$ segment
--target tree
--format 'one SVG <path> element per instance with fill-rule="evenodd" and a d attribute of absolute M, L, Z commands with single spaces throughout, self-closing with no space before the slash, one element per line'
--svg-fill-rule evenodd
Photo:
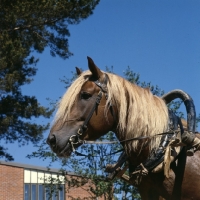
<path fill-rule="evenodd" d="M 42 53 L 47 45 L 50 49 L 51 56 L 57 55 L 64 59 L 68 58 L 73 54 L 69 51 L 68 42 L 68 38 L 70 35 L 68 28 L 68 24 L 77 24 L 84 19 L 91 15 L 95 7 L 99 2 L 99 0 L 38 0 L 34 1 L 22 0 L 10 0 L 12 1 L 1 0 L 0 7 L 0 139 L 5 141 L 7 143 L 11 143 L 17 141 L 21 145 L 27 144 L 29 142 L 37 143 L 42 137 L 42 132 L 48 128 L 48 125 L 44 125 L 33 123 L 30 120 L 41 116 L 46 117 L 50 117 L 52 110 L 41 106 L 35 97 L 23 95 L 21 91 L 21 86 L 28 84 L 32 81 L 32 77 L 36 75 L 36 65 L 38 61 L 32 54 L 35 51 Z M 6 152 L 5 146 L 0 146 L 0 158 L 3 157 L 8 160 L 12 160 L 14 158 Z"/>

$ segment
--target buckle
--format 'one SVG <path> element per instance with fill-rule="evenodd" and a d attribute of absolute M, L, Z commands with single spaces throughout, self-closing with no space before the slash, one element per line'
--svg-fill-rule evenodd
<path fill-rule="evenodd" d="M 78 135 L 81 136 L 83 132 L 83 131 L 80 127 L 77 132 Z"/>

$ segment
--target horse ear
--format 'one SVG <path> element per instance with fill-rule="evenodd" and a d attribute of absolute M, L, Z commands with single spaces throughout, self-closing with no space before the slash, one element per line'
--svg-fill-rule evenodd
<path fill-rule="evenodd" d="M 94 79 L 98 80 L 99 78 L 103 76 L 103 74 L 99 68 L 98 68 L 90 57 L 87 57 L 88 61 L 88 65 L 89 69 L 92 73 L 92 75 L 94 78 Z"/>
<path fill-rule="evenodd" d="M 77 67 L 76 68 L 76 72 L 78 76 L 82 74 L 82 70 Z"/>

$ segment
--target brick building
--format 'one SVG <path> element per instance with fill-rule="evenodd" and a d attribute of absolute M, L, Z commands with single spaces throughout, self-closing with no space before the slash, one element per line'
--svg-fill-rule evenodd
<path fill-rule="evenodd" d="M 65 184 L 64 180 L 64 176 L 56 169 L 47 170 L 47 168 L 11 162 L 0 161 L 0 200 L 49 200 L 49 191 L 53 188 L 53 191 L 57 191 L 52 194 L 51 200 L 66 200 L 71 199 L 71 197 L 75 198 L 79 198 L 80 200 L 85 199 L 91 199 L 92 195 L 87 189 L 88 189 L 90 185 L 89 181 L 86 180 L 84 185 L 81 185 L 77 187 L 71 186 L 69 184 Z M 73 179 L 78 181 L 82 178 L 72 173 L 67 173 L 67 179 Z M 101 200 L 105 199 L 103 197 L 95 199 Z M 55 189 L 59 187 L 59 189 Z"/>

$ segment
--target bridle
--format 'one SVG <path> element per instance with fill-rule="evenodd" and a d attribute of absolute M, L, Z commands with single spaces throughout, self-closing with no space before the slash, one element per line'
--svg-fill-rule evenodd
<path fill-rule="evenodd" d="M 69 142 L 74 153 L 75 152 L 76 152 L 74 145 L 79 144 L 86 144 L 84 143 L 93 144 L 107 144 L 122 143 L 131 141 L 136 140 L 142 140 L 146 139 L 148 141 L 147 144 L 150 142 L 151 138 L 160 136 L 164 136 L 169 134 L 171 135 L 175 135 L 177 134 L 173 131 L 171 129 L 166 132 L 161 133 L 157 134 L 154 136 L 143 136 L 127 139 L 119 141 L 100 142 L 89 141 L 81 140 L 80 138 L 87 129 L 87 126 L 93 114 L 98 107 L 103 96 L 104 93 L 106 100 L 108 99 L 108 90 L 107 88 L 108 76 L 107 74 L 103 74 L 105 75 L 103 82 L 102 83 L 99 79 L 93 82 L 100 88 L 100 90 L 96 98 L 93 106 L 85 120 L 81 127 L 80 127 L 76 133 L 76 134 L 71 135 L 68 142 Z M 109 102 L 109 105 L 111 112 L 115 122 L 116 117 L 113 106 L 111 102 Z"/>
<path fill-rule="evenodd" d="M 102 83 L 99 79 L 93 82 L 100 88 L 100 90 L 96 98 L 93 106 L 85 120 L 82 126 L 78 129 L 77 133 L 71 136 L 70 135 L 69 142 L 72 148 L 73 152 L 75 152 L 74 144 L 81 144 L 85 143 L 85 141 L 80 139 L 80 135 L 81 137 L 86 130 L 87 130 L 87 126 L 93 114 L 98 107 L 103 96 L 104 93 L 106 100 L 108 99 L 108 92 L 107 88 L 108 76 L 107 74 L 103 74 L 105 75 L 103 82 Z M 113 114 L 114 112 L 114 111 L 110 102 L 110 106 L 111 108 Z"/>

